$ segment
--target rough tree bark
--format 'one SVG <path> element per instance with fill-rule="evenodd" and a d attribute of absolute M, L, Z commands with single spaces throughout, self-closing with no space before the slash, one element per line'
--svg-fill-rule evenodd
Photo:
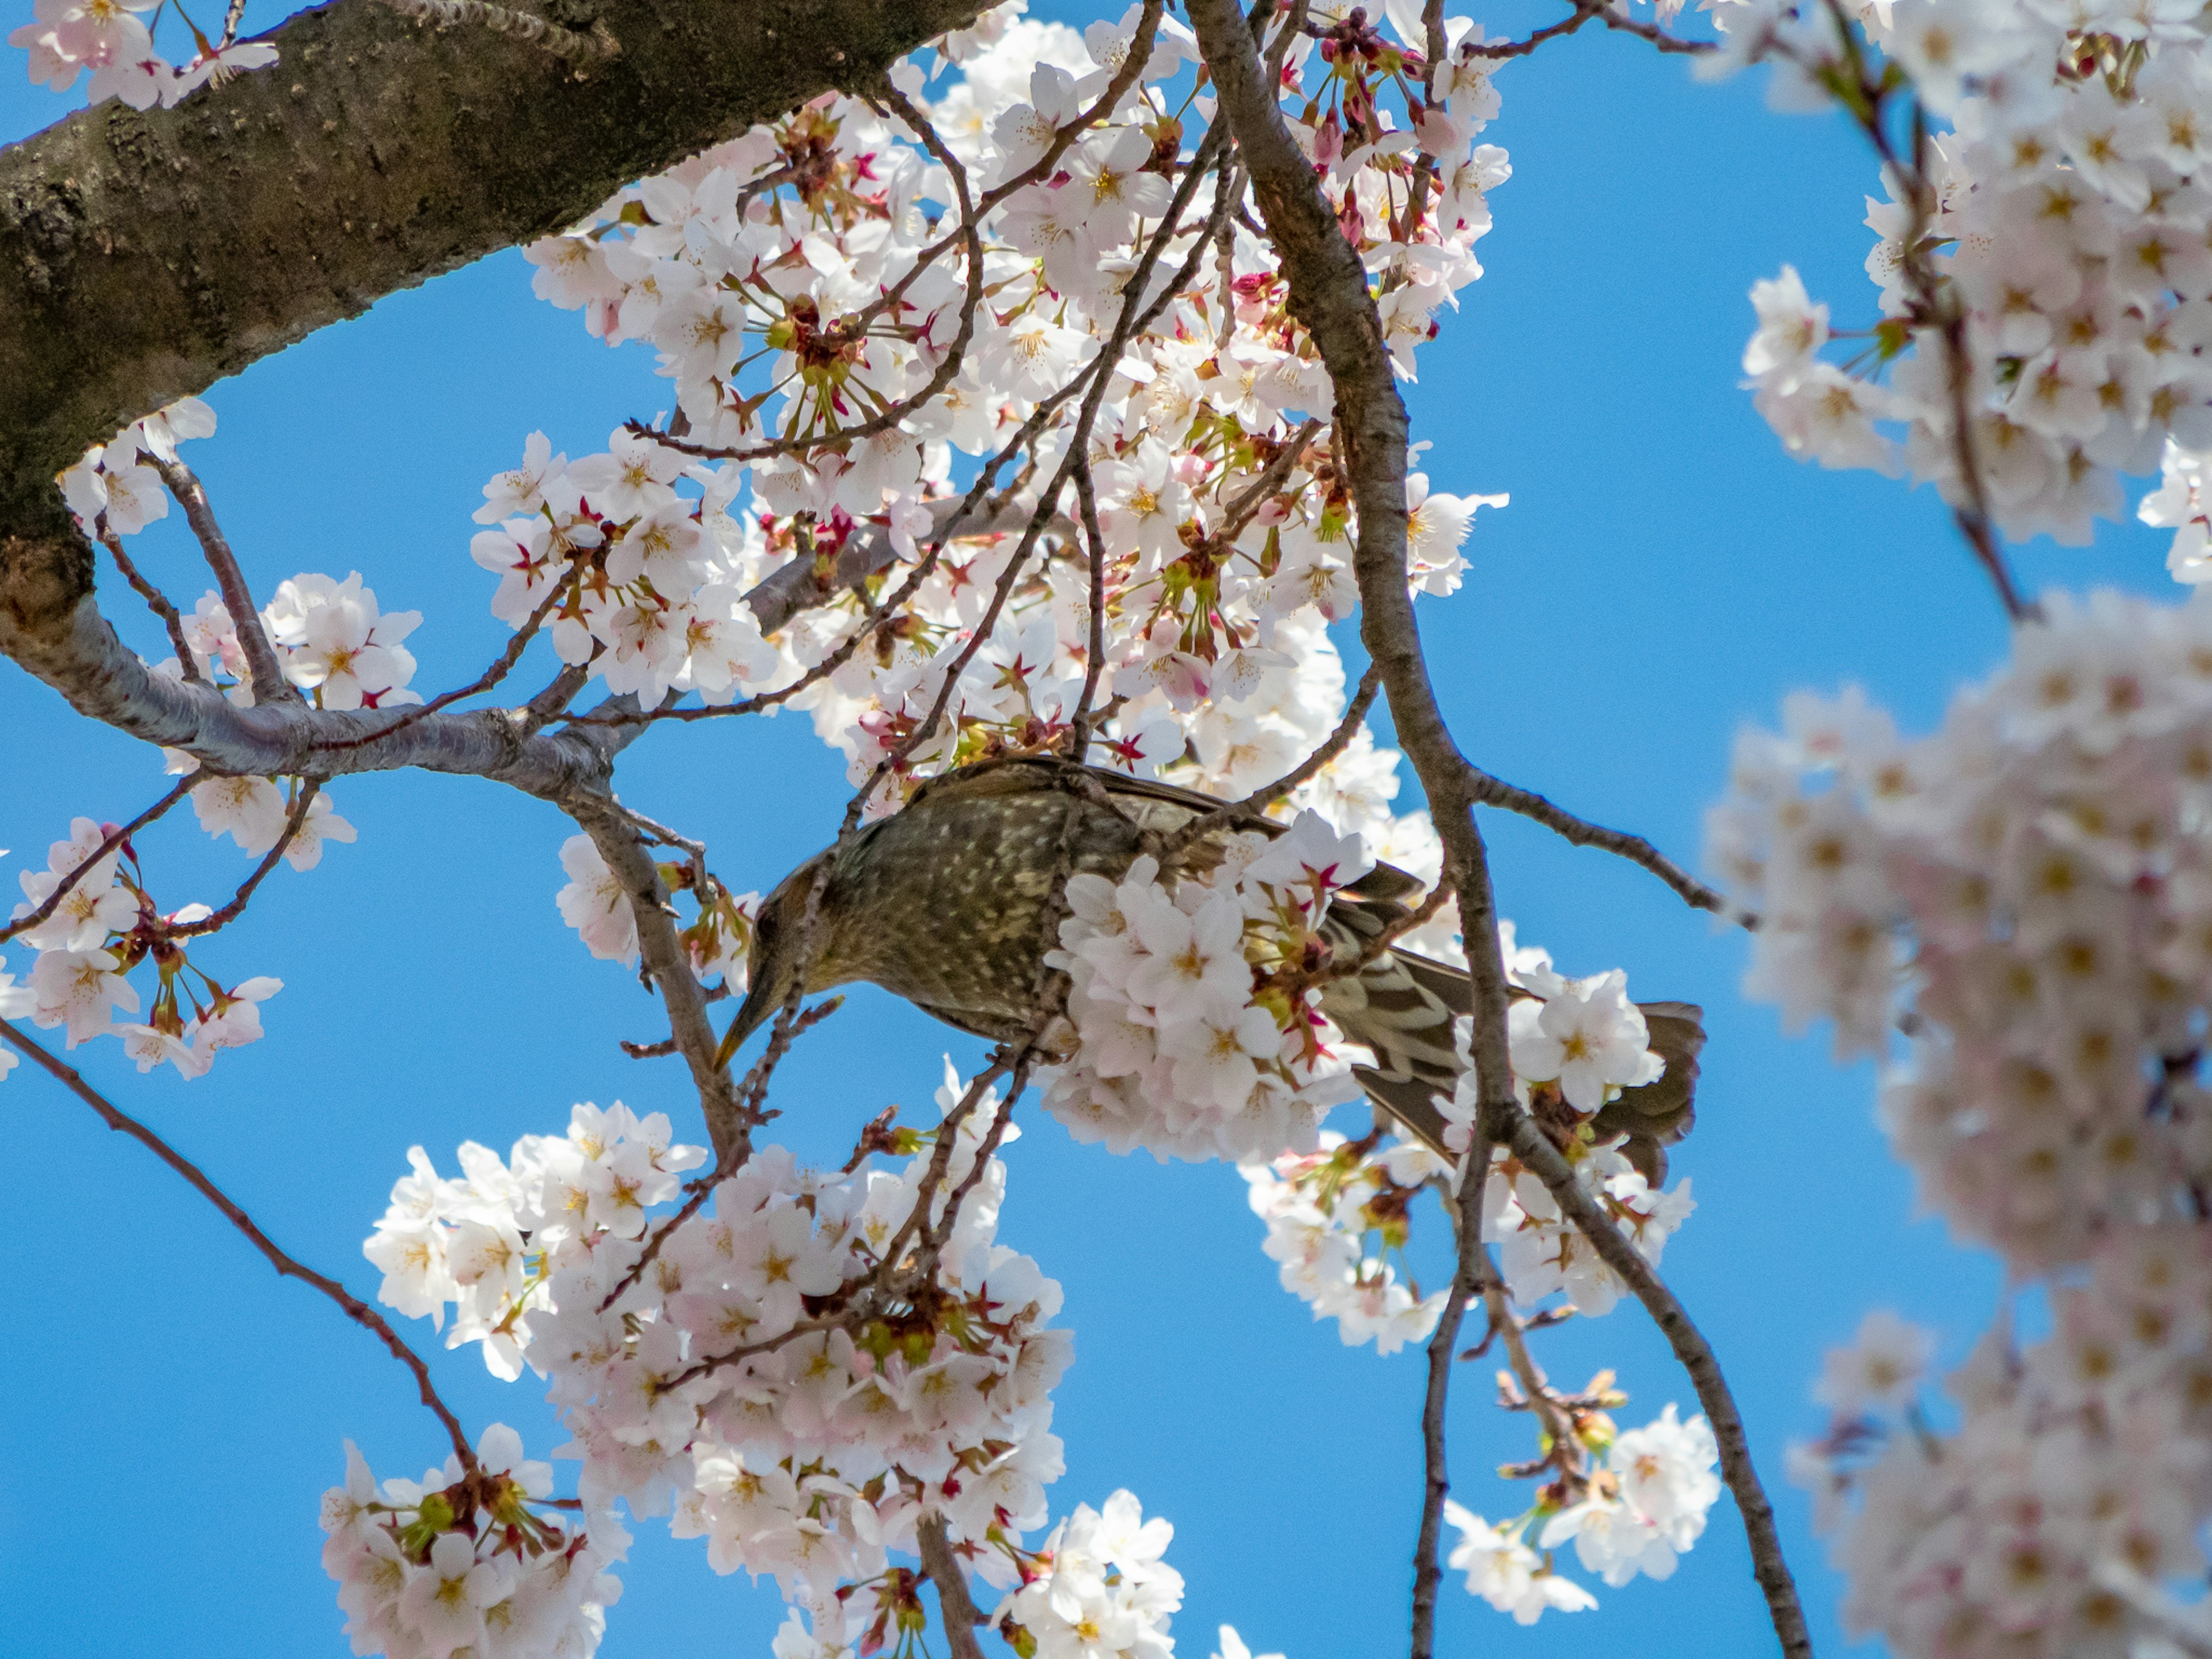
<path fill-rule="evenodd" d="M 621 49 L 610 58 L 568 61 L 536 45 L 472 27 L 422 28 L 370 0 L 343 0 L 295 17 L 266 38 L 283 55 L 278 65 L 192 94 L 176 109 L 137 112 L 110 101 L 0 153 L 0 651 L 68 696 L 81 710 L 153 740 L 198 744 L 203 698 L 152 698 L 176 705 L 132 724 L 118 715 L 148 701 L 134 665 L 93 605 L 93 554 L 63 507 L 52 478 L 91 442 L 395 291 L 577 220 L 618 187 L 820 94 L 872 83 L 895 58 L 975 15 L 978 0 L 550 0 L 549 18 L 580 32 L 602 24 Z M 269 733 L 256 742 L 212 714 L 242 769 L 262 769 Z"/>

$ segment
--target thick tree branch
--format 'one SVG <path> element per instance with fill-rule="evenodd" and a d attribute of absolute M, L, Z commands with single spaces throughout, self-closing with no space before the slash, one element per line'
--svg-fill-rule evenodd
<path fill-rule="evenodd" d="M 155 689 L 94 610 L 91 552 L 54 488 L 54 475 L 129 422 L 407 286 L 576 222 L 620 186 L 836 88 L 865 88 L 899 55 L 975 15 L 975 0 L 579 0 L 623 48 L 603 61 L 564 61 L 536 43 L 474 28 L 424 29 L 367 0 L 343 0 L 295 16 L 270 36 L 281 64 L 194 94 L 174 109 L 135 112 L 106 102 L 0 154 L 0 651 L 63 692 L 80 711 L 151 740 L 191 749 L 220 771 L 271 772 L 307 731 L 233 721 Z M 368 763 L 500 774 L 541 793 L 561 787 L 574 758 L 555 747 L 520 757 L 497 718 L 414 729 L 411 754 L 379 750 Z"/>
<path fill-rule="evenodd" d="M 51 499 L 52 475 L 122 427 L 400 289 L 574 222 L 619 187 L 833 89 L 865 89 L 900 55 L 975 15 L 975 0 L 590 0 L 564 15 L 603 25 L 622 50 L 600 62 L 565 62 L 538 44 L 471 27 L 425 29 L 364 0 L 343 0 L 296 15 L 264 39 L 281 52 L 280 64 L 194 94 L 175 109 L 133 112 L 112 102 L 81 112 L 0 155 L 0 523 L 23 523 L 20 508 Z"/>
<path fill-rule="evenodd" d="M 1446 855 L 1446 872 L 1459 893 L 1474 995 L 1472 1055 L 1486 1137 L 1509 1142 L 1551 1189 L 1564 1211 L 1644 1301 L 1689 1371 L 1720 1444 L 1723 1475 L 1738 1501 L 1755 1569 L 1780 1645 L 1794 1659 L 1810 1659 L 1810 1640 L 1769 1505 L 1752 1467 L 1741 1421 L 1711 1350 L 1672 1294 L 1587 1197 L 1573 1173 L 1515 1100 L 1506 1037 L 1506 989 L 1486 854 L 1471 810 L 1480 797 L 1477 775 L 1451 737 L 1430 682 L 1408 590 L 1405 477 L 1408 428 L 1364 270 L 1284 122 L 1275 86 L 1264 76 L 1249 31 L 1232 0 L 1189 0 L 1188 13 L 1289 285 L 1291 309 L 1314 340 L 1335 388 L 1335 424 L 1358 515 L 1354 568 L 1362 601 L 1361 638 L 1381 674 L 1398 737 L 1421 779 Z"/>

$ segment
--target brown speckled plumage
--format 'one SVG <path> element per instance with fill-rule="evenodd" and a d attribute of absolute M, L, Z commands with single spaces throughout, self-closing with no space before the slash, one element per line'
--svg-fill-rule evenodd
<path fill-rule="evenodd" d="M 1220 804 L 1200 794 L 1096 769 L 1079 775 L 1059 763 L 1013 761 L 974 768 L 927 784 L 903 809 L 792 872 L 763 904 L 750 966 L 751 988 L 730 1034 L 732 1046 L 772 1014 L 789 989 L 808 895 L 823 860 L 832 861 L 805 989 L 811 994 L 860 980 L 876 983 L 956 1027 L 999 1041 L 1019 1040 L 1029 1030 L 1045 942 L 1043 907 L 1066 847 L 1071 870 L 1119 879 L 1143 849 L 1146 834 L 1168 835 Z M 1458 1071 L 1452 1024 L 1470 1001 L 1464 972 L 1405 951 L 1390 951 L 1360 973 L 1326 986 L 1322 1006 L 1350 1038 L 1373 1049 L 1377 1063 L 1359 1074 L 1376 1103 L 1432 1145 L 1443 1129 L 1430 1095 L 1450 1091 Z M 1600 1133 L 1628 1133 L 1630 1154 L 1656 1178 L 1664 1173 L 1663 1149 L 1688 1129 L 1701 1032 L 1696 1008 L 1680 1004 L 1644 1004 L 1655 1047 L 1669 1060 L 1666 1077 L 1611 1102 L 1597 1121 Z M 1406 911 L 1403 901 L 1422 890 L 1418 880 L 1385 864 L 1339 896 L 1323 930 L 1346 957 Z M 1202 871 L 1218 861 L 1218 842 L 1200 841 L 1185 854 L 1186 866 Z M 1279 833 L 1282 826 L 1254 814 L 1224 830 Z"/>

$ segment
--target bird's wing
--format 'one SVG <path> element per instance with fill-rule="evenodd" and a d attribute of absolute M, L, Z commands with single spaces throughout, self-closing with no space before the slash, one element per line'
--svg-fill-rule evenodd
<path fill-rule="evenodd" d="M 1058 791 L 1065 787 L 1057 776 L 1066 764 L 1046 757 L 1021 757 L 975 764 L 930 781 L 921 787 L 935 799 Z M 1194 817 L 1234 805 L 1205 793 L 1155 779 L 1146 779 L 1103 768 L 1085 767 L 1109 797 L 1182 809 L 1181 812 L 1162 815 L 1136 811 L 1132 814 L 1143 828 L 1168 831 Z M 1428 884 L 1395 866 L 1378 861 L 1368 873 L 1340 890 L 1378 903 L 1402 900 L 1425 892 Z M 1236 813 L 1228 827 L 1237 831 L 1253 830 L 1277 837 L 1289 827 L 1254 811 Z"/>

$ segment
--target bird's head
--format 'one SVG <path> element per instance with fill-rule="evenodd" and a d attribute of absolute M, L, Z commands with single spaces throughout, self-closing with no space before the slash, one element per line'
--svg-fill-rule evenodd
<path fill-rule="evenodd" d="M 805 934 L 805 912 L 815 880 L 831 854 L 827 850 L 793 871 L 763 902 L 755 919 L 753 938 L 748 957 L 748 992 L 723 1040 L 717 1063 L 726 1065 L 749 1036 L 774 1016 L 789 996 L 799 975 Z M 832 918 L 825 912 L 819 916 L 811 978 L 819 980 L 830 944 Z"/>

